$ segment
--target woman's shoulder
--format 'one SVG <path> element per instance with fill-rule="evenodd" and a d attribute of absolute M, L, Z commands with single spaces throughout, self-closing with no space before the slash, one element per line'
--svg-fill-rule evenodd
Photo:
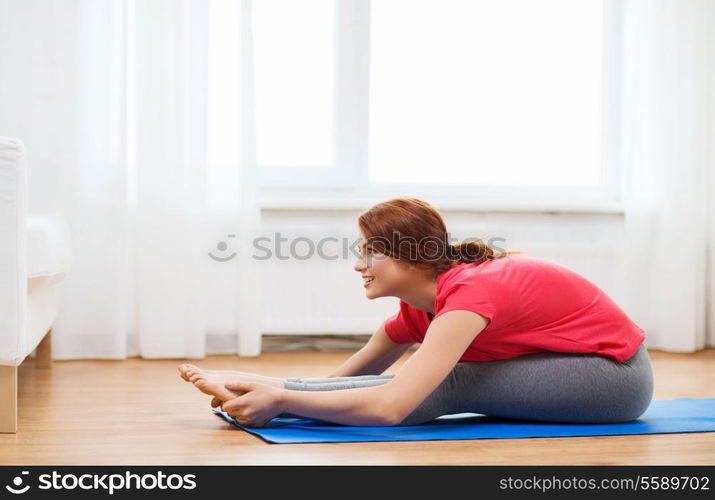
<path fill-rule="evenodd" d="M 502 286 L 517 281 L 526 276 L 542 273 L 561 268 L 560 266 L 547 260 L 521 254 L 513 254 L 501 258 L 488 260 L 480 263 L 460 263 L 447 270 L 438 276 L 438 291 L 445 291 L 455 286 L 467 284 Z"/>
<path fill-rule="evenodd" d="M 476 275 L 496 273 L 512 267 L 537 266 L 542 265 L 542 260 L 520 254 L 514 254 L 500 258 L 487 260 L 482 262 L 469 262 L 456 264 L 439 275 L 438 279 L 443 281 L 455 278 Z"/>
<path fill-rule="evenodd" d="M 516 292 L 523 288 L 524 284 L 539 282 L 547 283 L 551 286 L 562 285 L 570 287 L 584 285 L 588 280 L 577 272 L 565 266 L 547 259 L 520 254 L 516 254 L 497 259 L 488 260 L 481 263 L 465 263 L 459 264 L 442 273 L 438 278 L 437 291 L 438 295 L 455 292 L 463 289 L 474 290 L 478 289 L 491 292 L 506 291 Z"/>

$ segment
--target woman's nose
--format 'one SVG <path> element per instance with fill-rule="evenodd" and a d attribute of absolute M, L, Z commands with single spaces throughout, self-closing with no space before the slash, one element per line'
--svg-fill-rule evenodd
<path fill-rule="evenodd" d="M 358 272 L 363 272 L 366 268 L 365 263 L 365 259 L 361 258 L 356 261 L 356 262 L 354 266 L 354 270 Z"/>

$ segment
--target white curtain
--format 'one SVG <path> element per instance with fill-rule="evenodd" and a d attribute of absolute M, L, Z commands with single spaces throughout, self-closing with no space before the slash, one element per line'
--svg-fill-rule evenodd
<path fill-rule="evenodd" d="M 74 264 L 65 284 L 61 314 L 54 327 L 53 348 L 55 358 L 202 357 L 209 351 L 256 355 L 260 350 L 258 277 L 246 250 L 259 222 L 255 200 L 255 156 L 251 75 L 250 3 L 236 0 L 0 0 L 0 134 L 20 138 L 27 146 L 30 183 L 30 211 L 60 213 L 70 222 Z M 238 251 L 238 257 L 222 262 L 210 258 L 209 252 L 225 255 Z"/>
<path fill-rule="evenodd" d="M 625 230 L 627 311 L 647 332 L 649 347 L 688 353 L 715 344 L 715 205 L 709 202 L 715 194 L 715 2 L 708 0 L 620 0 L 612 3 L 621 16 L 621 99 L 623 124 L 621 144 L 626 188 Z"/>

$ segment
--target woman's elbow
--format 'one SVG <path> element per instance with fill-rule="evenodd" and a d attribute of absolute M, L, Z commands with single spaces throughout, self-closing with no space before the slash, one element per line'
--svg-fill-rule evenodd
<path fill-rule="evenodd" d="M 408 415 L 408 413 L 398 399 L 390 396 L 389 392 L 385 391 L 385 393 L 381 394 L 381 400 L 379 405 L 376 406 L 380 409 L 376 413 L 376 425 L 383 426 L 395 426 L 400 424 Z"/>
<path fill-rule="evenodd" d="M 404 418 L 398 413 L 389 409 L 385 409 L 374 416 L 370 420 L 372 421 L 372 425 L 377 426 L 395 426 L 399 424 Z"/>
<path fill-rule="evenodd" d="M 401 412 L 395 412 L 386 416 L 384 426 L 396 426 L 400 425 L 402 421 L 406 418 L 407 415 L 405 415 Z"/>

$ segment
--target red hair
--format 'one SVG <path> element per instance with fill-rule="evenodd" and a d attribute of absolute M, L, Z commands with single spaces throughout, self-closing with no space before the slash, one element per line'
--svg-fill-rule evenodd
<path fill-rule="evenodd" d="M 427 202 L 416 198 L 406 197 L 398 197 L 375 205 L 358 216 L 358 225 L 366 240 L 366 244 L 381 253 L 398 260 L 408 261 L 415 265 L 433 270 L 435 276 L 459 263 L 478 262 L 506 257 L 508 255 L 522 253 L 517 251 L 509 252 L 496 252 L 487 244 L 480 241 L 466 241 L 453 246 L 449 241 L 449 234 L 441 214 Z"/>

